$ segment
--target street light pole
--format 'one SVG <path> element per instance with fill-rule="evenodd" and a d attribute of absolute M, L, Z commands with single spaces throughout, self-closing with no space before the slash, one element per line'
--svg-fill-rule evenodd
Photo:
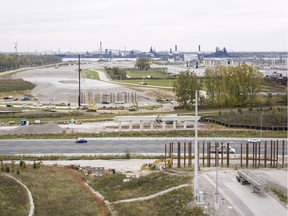
<path fill-rule="evenodd" d="M 219 191 L 218 186 L 219 188 L 218 184 L 219 186 L 218 181 L 218 163 L 219 165 L 218 161 L 219 149 L 226 145 L 228 143 L 225 143 L 220 146 L 216 148 L 215 157 L 216 155 L 216 185 L 215 200 L 215 208 L 216 210 L 219 209 Z M 231 150 L 229 149 L 226 150 L 227 152 Z"/>
<path fill-rule="evenodd" d="M 216 190 L 215 194 L 216 198 L 215 203 L 215 208 L 216 210 L 219 209 L 219 198 L 218 183 L 218 153 L 219 147 L 216 149 L 215 155 L 216 153 L 215 157 L 216 155 Z M 224 145 L 219 146 L 222 147 Z"/>
<path fill-rule="evenodd" d="M 80 100 L 81 96 L 81 92 L 80 81 L 80 75 L 81 71 L 80 64 L 80 54 L 78 54 L 78 71 L 79 75 L 78 73 L 79 77 L 79 87 L 78 91 L 79 89 L 78 102 L 78 106 L 80 109 L 81 105 L 81 98 Z"/>
<path fill-rule="evenodd" d="M 198 95 L 197 95 L 198 93 L 196 89 L 195 94 L 195 148 L 194 167 L 194 195 L 195 199 L 197 198 L 198 188 Z"/>

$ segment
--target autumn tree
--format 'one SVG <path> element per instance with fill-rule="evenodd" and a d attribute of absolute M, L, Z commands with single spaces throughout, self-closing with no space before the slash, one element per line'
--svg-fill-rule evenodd
<path fill-rule="evenodd" d="M 263 81 L 263 74 L 252 67 L 244 64 L 236 67 L 226 67 L 222 66 L 216 67 L 212 69 L 206 69 L 205 74 L 205 81 L 204 83 L 207 90 L 208 100 L 207 100 L 210 105 L 217 106 L 244 106 L 248 104 L 255 104 L 256 95 L 260 92 Z"/>
<path fill-rule="evenodd" d="M 152 61 L 148 58 L 144 57 L 140 57 L 136 59 L 135 67 L 139 69 L 140 70 L 146 70 L 150 69 L 150 61 Z"/>
<path fill-rule="evenodd" d="M 195 91 L 200 89 L 200 84 L 196 75 L 195 72 L 185 71 L 183 72 L 181 72 L 177 77 L 174 83 L 174 90 L 176 94 L 177 100 L 177 101 L 180 105 L 181 106 L 187 109 L 191 109 L 193 107 L 195 96 Z"/>

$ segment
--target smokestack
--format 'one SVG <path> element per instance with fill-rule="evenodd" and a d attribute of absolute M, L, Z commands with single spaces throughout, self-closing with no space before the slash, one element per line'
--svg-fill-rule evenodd
<path fill-rule="evenodd" d="M 175 52 L 177 52 L 177 45 L 175 45 Z"/>
<path fill-rule="evenodd" d="M 198 45 L 198 50 L 200 53 L 201 50 L 200 45 Z"/>
<path fill-rule="evenodd" d="M 102 42 L 100 42 L 100 54 L 102 54 Z"/>

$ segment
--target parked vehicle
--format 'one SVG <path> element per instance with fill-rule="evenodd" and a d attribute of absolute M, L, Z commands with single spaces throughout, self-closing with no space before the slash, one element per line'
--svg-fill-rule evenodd
<path fill-rule="evenodd" d="M 29 101 L 31 99 L 27 96 L 24 96 L 22 99 L 22 101 Z"/>

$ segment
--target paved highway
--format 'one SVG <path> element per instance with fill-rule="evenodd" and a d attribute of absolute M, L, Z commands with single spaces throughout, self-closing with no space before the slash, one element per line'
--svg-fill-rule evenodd
<path fill-rule="evenodd" d="M 187 143 L 191 141 L 194 142 L 191 138 L 96 138 L 88 138 L 88 143 L 76 143 L 74 139 L 58 140 L 0 140 L 0 154 L 82 154 L 111 154 L 124 153 L 127 149 L 130 153 L 141 154 L 164 154 L 165 143 L 169 145 L 172 141 L 174 144 L 174 153 L 176 153 L 177 146 L 176 143 Z M 199 139 L 200 144 L 200 152 L 202 152 L 202 143 L 211 141 L 213 146 L 215 141 L 225 143 L 229 142 L 231 147 L 236 148 L 236 153 L 240 153 L 240 143 L 246 144 L 248 139 L 224 138 L 220 139 L 216 138 L 203 139 Z M 282 138 L 279 143 L 279 154 L 282 154 Z M 268 155 L 270 151 L 270 139 L 268 139 Z M 264 149 L 264 143 L 262 140 L 261 149 Z M 250 154 L 252 151 L 252 144 L 250 144 Z M 243 145 L 243 154 L 244 154 L 245 145 Z M 287 148 L 287 141 L 284 142 Z M 194 153 L 194 145 L 192 149 Z"/>

